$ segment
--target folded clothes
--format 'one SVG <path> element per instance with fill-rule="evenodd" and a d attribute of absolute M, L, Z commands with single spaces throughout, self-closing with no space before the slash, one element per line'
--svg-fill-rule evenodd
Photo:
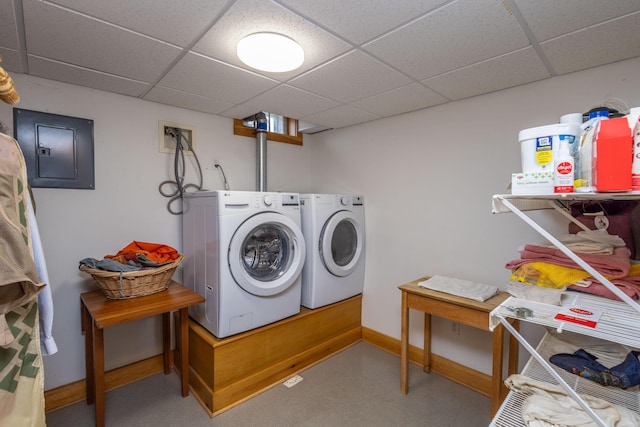
<path fill-rule="evenodd" d="M 619 278 L 627 276 L 631 270 L 630 251 L 625 247 L 616 247 L 612 255 L 590 254 L 575 254 L 601 274 L 606 277 Z M 568 256 L 558 249 L 535 245 L 527 244 L 521 252 L 521 258 L 517 260 L 513 260 L 506 264 L 506 268 L 512 270 L 526 263 L 533 262 L 545 262 L 557 265 L 574 268 L 581 268 Z"/>
<path fill-rule="evenodd" d="M 485 301 L 498 293 L 498 287 L 445 276 L 435 275 L 425 281 L 419 282 L 418 285 L 425 288 L 475 300 L 481 302 Z"/>
<path fill-rule="evenodd" d="M 626 389 L 640 384 L 640 361 L 638 357 L 640 355 L 640 351 L 631 351 L 627 356 L 623 362 L 616 366 L 608 368 L 596 361 L 597 358 L 583 349 L 579 349 L 572 354 L 564 353 L 557 354 L 550 357 L 549 361 L 567 371 L 584 378 L 595 382 L 604 386 L 611 386 Z"/>
<path fill-rule="evenodd" d="M 555 289 L 528 284 L 517 281 L 511 280 L 507 285 L 505 289 L 509 294 L 517 298 L 540 302 L 555 305 L 561 305 L 562 298 L 565 288 Z"/>
<path fill-rule="evenodd" d="M 571 284 L 582 281 L 589 277 L 589 273 L 582 269 L 561 266 L 545 262 L 528 262 L 513 269 L 510 279 L 514 281 L 531 284 L 540 287 L 556 289 L 562 289 Z"/>
<path fill-rule="evenodd" d="M 512 270 L 510 280 L 520 282 L 532 286 L 556 289 L 565 289 L 596 295 L 615 300 L 621 299 L 598 280 L 591 276 L 586 270 L 562 266 L 546 262 L 528 262 L 520 265 Z M 615 279 L 605 276 L 616 287 L 632 299 L 640 299 L 640 264 L 631 264 L 629 272 L 627 276 Z"/>
<path fill-rule="evenodd" d="M 89 268 L 102 270 L 114 272 L 122 272 L 137 271 L 142 269 L 142 265 L 132 264 L 124 264 L 120 262 L 111 259 L 107 259 L 99 260 L 92 258 L 86 258 L 79 261 L 80 265 L 83 265 Z"/>
<path fill-rule="evenodd" d="M 607 230 L 603 229 L 599 229 L 597 230 L 587 230 L 579 231 L 576 235 L 580 238 L 587 240 L 604 244 L 610 245 L 614 247 L 626 247 L 626 243 L 621 237 L 617 235 L 613 235 L 609 234 Z"/>
<path fill-rule="evenodd" d="M 577 234 L 567 234 L 556 237 L 558 240 L 574 252 L 579 253 L 603 254 L 608 255 L 613 254 L 615 247 L 626 247 L 625 241 L 616 235 L 611 235 L 605 230 L 590 230 L 578 232 Z M 556 247 L 551 243 L 545 242 L 539 246 L 550 247 Z"/>
<path fill-rule="evenodd" d="M 604 285 L 595 279 L 593 278 L 588 278 L 590 283 L 586 286 L 582 284 L 574 284 L 567 287 L 567 290 L 586 293 L 603 297 L 614 300 L 620 300 L 620 298 Z M 628 276 L 620 279 L 612 279 L 611 282 L 616 288 L 631 298 L 636 300 L 640 298 L 640 282 Z"/>

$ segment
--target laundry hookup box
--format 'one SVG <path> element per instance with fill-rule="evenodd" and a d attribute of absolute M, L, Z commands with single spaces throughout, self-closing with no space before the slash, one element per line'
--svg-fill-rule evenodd
<path fill-rule="evenodd" d="M 537 171 L 535 172 L 526 172 L 512 173 L 511 186 L 511 194 L 517 195 L 554 194 L 554 176 L 553 171 Z"/>

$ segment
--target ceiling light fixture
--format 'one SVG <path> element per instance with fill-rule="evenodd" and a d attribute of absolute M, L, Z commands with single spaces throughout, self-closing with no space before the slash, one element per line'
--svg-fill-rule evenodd
<path fill-rule="evenodd" d="M 304 52 L 301 46 L 293 40 L 280 34 L 264 32 L 262 33 L 255 33 L 245 37 L 237 44 L 237 55 L 242 62 L 251 67 L 262 71 L 273 72 L 283 72 L 295 70 L 301 66 L 304 61 Z"/>

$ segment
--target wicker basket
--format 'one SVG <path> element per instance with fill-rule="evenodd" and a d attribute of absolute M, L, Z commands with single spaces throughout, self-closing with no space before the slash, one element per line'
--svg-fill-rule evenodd
<path fill-rule="evenodd" d="M 78 268 L 83 271 L 91 275 L 108 299 L 126 299 L 138 297 L 151 294 L 162 291 L 168 288 L 169 283 L 176 269 L 185 257 L 181 254 L 177 259 L 170 263 L 157 268 L 126 272 L 113 272 L 97 269 L 93 269 L 83 265 Z"/>

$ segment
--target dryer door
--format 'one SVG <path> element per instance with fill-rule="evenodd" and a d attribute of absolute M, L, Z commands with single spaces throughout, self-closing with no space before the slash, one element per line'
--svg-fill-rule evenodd
<path fill-rule="evenodd" d="M 278 294 L 289 288 L 298 278 L 302 269 L 306 253 L 305 245 L 301 229 L 293 220 L 281 214 L 273 212 L 266 212 L 257 214 L 249 218 L 238 227 L 231 240 L 228 250 L 229 268 L 236 283 L 246 291 L 257 296 L 269 296 Z"/>
<path fill-rule="evenodd" d="M 356 219 L 353 213 L 349 211 L 339 211 L 330 217 L 323 227 L 319 241 L 320 257 L 323 263 L 329 272 L 336 276 L 343 277 L 348 275 L 354 271 L 361 259 L 364 245 L 362 225 Z"/>

